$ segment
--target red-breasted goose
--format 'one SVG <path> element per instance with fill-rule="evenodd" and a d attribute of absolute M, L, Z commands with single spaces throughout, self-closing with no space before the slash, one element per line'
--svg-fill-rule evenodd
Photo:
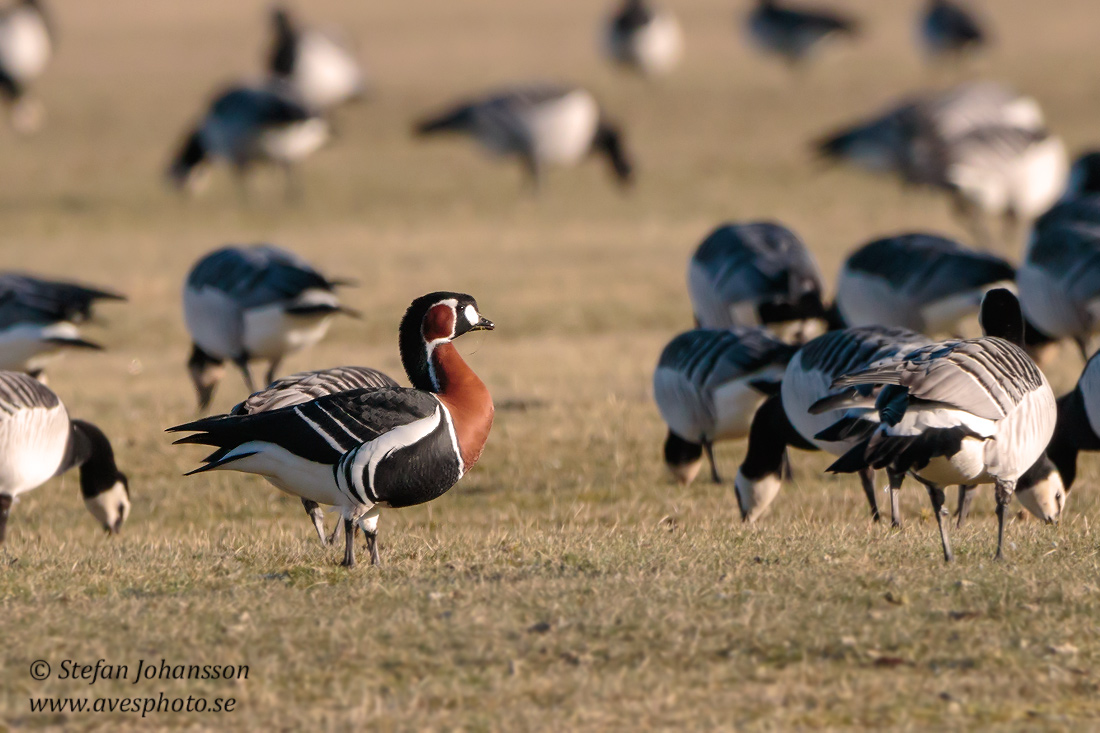
<path fill-rule="evenodd" d="M 859 27 L 855 20 L 826 8 L 814 8 L 785 3 L 781 4 L 776 0 L 760 0 L 746 19 L 746 30 L 749 38 L 760 50 L 779 56 L 792 65 L 802 62 L 827 39 L 840 36 L 855 36 Z"/>
<path fill-rule="evenodd" d="M 784 226 L 771 222 L 725 223 L 715 229 L 698 247 L 690 260 L 687 275 L 688 287 L 697 326 L 722 329 L 737 326 L 768 326 L 786 338 L 802 341 L 813 334 L 815 322 L 827 316 L 822 300 L 823 283 L 816 261 L 800 238 Z"/>
<path fill-rule="evenodd" d="M 735 328 L 730 330 L 697 329 L 678 335 L 663 350 L 654 374 L 654 393 L 659 410 L 669 429 L 664 448 L 665 463 L 681 484 L 689 484 L 700 470 L 704 449 L 710 462 L 713 481 L 720 483 L 712 449 L 713 442 L 746 437 L 756 410 L 768 395 L 777 392 L 787 362 L 796 349 L 776 339 L 762 328 Z"/>
<path fill-rule="evenodd" d="M 0 369 L 26 372 L 41 380 L 45 380 L 44 367 L 60 351 L 71 348 L 101 350 L 101 345 L 82 338 L 79 325 L 91 317 L 94 304 L 102 299 L 124 301 L 126 297 L 110 291 L 69 282 L 44 279 L 22 273 L 0 273 Z"/>
<path fill-rule="evenodd" d="M 398 508 L 427 502 L 445 493 L 478 462 L 493 423 L 493 403 L 487 388 L 461 357 L 452 342 L 469 331 L 492 330 L 495 326 L 481 315 L 471 295 L 439 291 L 414 300 L 401 322 L 399 340 L 401 359 L 413 388 L 358 389 L 326 396 L 298 405 L 247 415 L 225 415 L 213 417 L 168 429 L 196 432 L 176 442 L 201 444 L 217 447 L 192 474 L 210 470 L 234 470 L 262 475 L 285 492 L 322 504 L 336 506 L 343 516 L 345 535 L 344 566 L 355 565 L 353 538 L 356 523 L 364 529 L 375 565 L 378 561 L 376 538 L 377 517 L 382 507 Z"/>
<path fill-rule="evenodd" d="M 187 367 L 197 390 L 200 410 L 207 408 L 224 370 L 223 363 L 230 360 L 240 368 L 250 393 L 254 388 L 248 365 L 249 360 L 266 360 L 270 363 L 265 382 L 271 382 L 281 361 L 286 355 L 314 345 L 326 334 L 333 315 L 341 313 L 357 316 L 356 312 L 340 304 L 334 290 L 347 282 L 328 279 L 296 255 L 271 245 L 262 244 L 245 247 L 228 247 L 217 250 L 199 260 L 188 275 L 183 292 L 185 322 L 194 343 Z"/>
<path fill-rule="evenodd" d="M 1016 297 L 1004 288 L 988 292 L 981 307 L 981 322 L 985 337 L 938 342 L 837 379 L 832 385 L 839 389 L 863 385 L 883 385 L 875 403 L 881 422 L 872 435 L 855 446 L 828 469 L 834 472 L 851 472 L 871 467 L 911 472 L 927 486 L 939 528 L 945 561 L 954 559 L 943 518 L 944 485 L 995 484 L 999 527 L 997 557 L 1002 557 L 1005 510 L 1022 475 L 1040 459 L 1053 434 L 1056 420 L 1055 399 L 1047 380 L 1021 347 L 1025 325 Z M 1061 510 L 1061 502 L 1048 508 L 1047 521 L 1056 521 Z"/>
<path fill-rule="evenodd" d="M 782 471 L 789 446 L 805 450 L 822 450 L 840 456 L 856 444 L 877 426 L 872 387 L 842 390 L 831 387 L 837 377 L 929 343 L 926 337 L 906 329 L 880 326 L 865 326 L 830 332 L 808 342 L 791 359 L 783 375 L 780 394 L 770 398 L 758 409 L 751 425 L 745 458 L 734 481 L 743 521 L 754 522 L 767 511 L 782 485 Z M 875 522 L 880 517 L 875 492 L 873 470 L 864 469 L 859 474 Z M 824 414 L 811 414 L 810 406 L 827 398 L 835 399 L 833 407 Z M 819 437 L 817 433 L 843 419 L 843 428 L 827 439 Z M 895 524 L 901 523 L 896 503 L 892 502 L 892 513 Z M 899 486 L 904 474 L 891 475 L 891 484 Z"/>
<path fill-rule="evenodd" d="M 292 198 L 301 193 L 293 166 L 320 148 L 329 136 L 329 124 L 315 112 L 309 109 L 280 84 L 270 84 L 265 87 L 243 85 L 231 87 L 213 99 L 203 117 L 187 135 L 169 169 L 169 179 L 177 188 L 195 191 L 204 185 L 209 162 L 220 159 L 232 166 L 242 193 L 246 193 L 245 175 L 257 164 L 272 163 L 283 167 L 287 178 L 287 195 Z"/>
<path fill-rule="evenodd" d="M 0 544 L 4 539 L 6 525 L 11 507 L 18 496 L 75 467 L 80 467 L 80 487 L 87 509 L 109 533 L 118 533 L 131 510 L 127 477 L 118 470 L 110 442 L 100 429 L 88 422 L 72 419 L 56 394 L 28 375 L 16 372 L 0 371 Z"/>
<path fill-rule="evenodd" d="M 51 58 L 53 47 L 51 24 L 40 0 L 19 0 L 0 12 L 0 97 L 9 105 L 9 119 L 12 126 L 17 132 L 27 134 L 36 131 L 40 126 L 44 117 L 44 110 L 40 102 L 28 95 L 28 88 L 44 71 Z"/>
<path fill-rule="evenodd" d="M 285 7 L 276 7 L 271 13 L 274 37 L 268 60 L 268 71 L 275 78 L 284 82 L 298 100 L 310 109 L 323 111 L 361 97 L 365 90 L 365 80 L 360 64 L 351 49 L 332 34 L 300 25 Z"/>
<path fill-rule="evenodd" d="M 919 19 L 918 28 L 918 37 L 930 59 L 951 57 L 956 59 L 967 53 L 972 53 L 982 49 L 988 41 L 987 34 L 978 18 L 974 15 L 971 9 L 953 0 L 929 0 Z"/>
<path fill-rule="evenodd" d="M 266 412 L 303 403 L 328 395 L 360 389 L 398 388 L 399 384 L 386 374 L 373 368 L 356 366 L 342 366 L 328 369 L 301 372 L 275 380 L 266 388 L 254 393 L 230 411 L 230 415 L 244 415 Z M 332 544 L 339 524 L 331 537 L 326 537 L 324 529 L 323 512 L 317 502 L 302 497 L 302 504 L 323 544 Z"/>
<path fill-rule="evenodd" d="M 682 55 L 683 39 L 680 26 L 675 16 L 669 10 L 655 6 L 646 0 L 625 0 L 614 15 L 609 19 L 604 36 L 604 48 L 610 59 L 621 66 L 631 69 L 645 76 L 658 76 L 667 74 L 677 65 Z"/>
<path fill-rule="evenodd" d="M 624 145 L 619 127 L 605 117 L 593 95 L 582 88 L 550 84 L 538 84 L 510 89 L 464 102 L 418 123 L 414 131 L 421 136 L 449 133 L 468 134 L 490 153 L 505 156 L 516 156 L 522 164 L 531 184 L 537 189 L 545 166 L 575 166 L 592 153 L 607 157 L 618 181 L 625 185 L 632 181 L 633 165 Z"/>

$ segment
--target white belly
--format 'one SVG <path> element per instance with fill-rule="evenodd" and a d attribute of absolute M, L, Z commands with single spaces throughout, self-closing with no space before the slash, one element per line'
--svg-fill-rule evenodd
<path fill-rule="evenodd" d="M 0 67 L 18 82 L 28 82 L 41 74 L 50 58 L 51 46 L 49 36 L 46 28 L 36 11 L 24 9 L 17 9 L 0 22 Z"/>
<path fill-rule="evenodd" d="M 67 322 L 46 325 L 20 324 L 0 332 L 0 369 L 15 371 L 31 371 L 42 368 L 47 362 L 57 355 L 60 349 L 59 345 L 46 341 L 51 338 L 79 338 L 79 332 L 76 326 Z"/>
<path fill-rule="evenodd" d="M 253 358 L 273 359 L 314 345 L 324 337 L 330 325 L 332 314 L 297 316 L 286 313 L 286 304 L 280 303 L 246 311 L 243 315 L 243 342 L 246 352 Z M 311 291 L 304 294 L 297 302 L 316 302 L 320 300 L 335 300 L 331 293 L 320 291 Z M 311 292 L 318 296 L 309 298 Z"/>
<path fill-rule="evenodd" d="M 255 451 L 254 455 L 242 458 L 216 470 L 233 470 L 262 476 L 279 489 L 291 495 L 327 505 L 337 505 L 341 503 L 341 495 L 335 481 L 332 466 L 305 460 L 279 446 L 261 441 L 253 441 L 240 445 L 233 453 L 242 455 Z"/>
<path fill-rule="evenodd" d="M 583 90 L 576 90 L 558 100 L 542 104 L 525 116 L 528 137 L 534 157 L 541 162 L 567 166 L 576 164 L 586 156 L 591 146 L 599 120 L 599 109 L 593 97 Z"/>
<path fill-rule="evenodd" d="M 55 475 L 65 455 L 69 432 L 69 420 L 63 406 L 59 405 L 53 408 L 37 408 L 20 410 L 0 421 L 0 494 L 15 496 L 38 487 Z"/>
<path fill-rule="evenodd" d="M 329 130 L 327 123 L 318 117 L 265 131 L 259 136 L 257 144 L 264 157 L 277 163 L 292 163 L 308 157 L 322 146 L 328 138 Z"/>
<path fill-rule="evenodd" d="M 242 316 L 236 302 L 224 292 L 211 288 L 196 290 L 185 286 L 184 295 L 184 312 L 186 325 L 194 343 L 211 356 L 222 359 L 234 359 L 241 355 L 244 346 L 242 331 L 243 327 Z"/>

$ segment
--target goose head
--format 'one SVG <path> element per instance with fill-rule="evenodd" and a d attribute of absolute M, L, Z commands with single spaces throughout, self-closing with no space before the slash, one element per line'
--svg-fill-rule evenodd
<path fill-rule="evenodd" d="M 130 513 L 131 504 L 127 476 L 118 469 L 110 442 L 104 433 L 93 424 L 80 420 L 72 420 L 73 438 L 81 444 L 80 449 L 86 456 L 80 467 L 80 478 L 81 492 L 87 509 L 109 534 L 117 534 Z"/>
<path fill-rule="evenodd" d="M 699 443 L 687 441 L 669 430 L 663 449 L 665 463 L 672 475 L 680 485 L 688 486 L 697 475 L 702 465 L 703 446 Z"/>
<path fill-rule="evenodd" d="M 475 331 L 494 330 L 494 323 L 480 314 L 475 298 L 467 294 L 441 291 L 428 294 L 414 300 L 406 311 L 399 328 L 399 347 L 402 363 L 413 386 L 426 391 L 437 392 L 441 390 L 431 357 L 436 349 L 467 333 Z"/>

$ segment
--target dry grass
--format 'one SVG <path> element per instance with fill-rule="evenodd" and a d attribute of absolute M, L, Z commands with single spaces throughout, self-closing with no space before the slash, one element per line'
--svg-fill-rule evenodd
<path fill-rule="evenodd" d="M 723 218 L 778 217 L 804 235 L 830 276 L 849 247 L 885 232 L 918 226 L 960 234 L 940 200 L 844 171 L 820 170 L 806 155 L 805 140 L 836 123 L 936 80 L 916 61 L 908 24 L 916 3 L 844 2 L 869 20 L 867 36 L 796 79 L 749 54 L 736 36 L 730 2 L 674 1 L 688 32 L 688 57 L 679 74 L 657 85 L 618 77 L 594 55 L 594 29 L 604 3 L 475 0 L 459 3 L 309 3 L 309 15 L 346 23 L 378 77 L 375 99 L 340 116 L 341 138 L 307 165 L 305 204 L 283 207 L 277 177 L 263 178 L 254 205 L 243 211 L 224 176 L 204 200 L 179 202 L 157 180 L 171 148 L 213 84 L 253 71 L 262 43 L 262 2 L 92 3 L 55 1 L 63 46 L 41 90 L 51 116 L 42 135 L 22 142 L 1 129 L 0 232 L 5 265 L 111 284 L 132 296 L 127 306 L 107 306 L 92 333 L 112 347 L 106 355 L 72 356 L 53 369 L 52 383 L 76 414 L 97 420 L 113 437 L 134 489 L 134 512 L 122 537 L 104 538 L 81 507 L 73 475 L 30 493 L 14 510 L 0 573 L 5 652 L 0 714 L 10 728 L 182 727 L 526 730 L 692 728 L 765 730 L 869 728 L 1088 729 L 1100 724 L 1098 462 L 1086 457 L 1062 527 L 1013 522 L 1006 564 L 990 563 L 996 533 L 988 491 L 979 498 L 975 522 L 954 537 L 958 563 L 944 568 L 923 496 L 908 492 L 904 532 L 869 525 L 861 492 L 848 480 L 821 476 L 822 456 L 797 456 L 797 479 L 758 528 L 740 526 L 730 486 L 671 486 L 659 463 L 662 426 L 649 397 L 650 371 L 664 342 L 691 323 L 682 277 L 687 254 Z M 483 461 L 457 488 L 432 505 L 383 515 L 383 569 L 339 570 L 335 551 L 318 546 L 299 505 L 256 479 L 228 473 L 181 479 L 201 453 L 171 446 L 161 429 L 193 416 L 177 290 L 196 256 L 224 242 L 260 239 L 295 248 L 327 270 L 362 280 L 347 300 L 367 313 L 363 322 L 342 321 L 319 349 L 291 358 L 286 369 L 364 362 L 398 373 L 394 327 L 410 298 L 439 287 L 471 291 L 499 329 L 461 346 L 503 404 Z M 627 125 L 642 177 L 631 196 L 617 194 L 599 165 L 553 175 L 538 201 L 517 193 L 518 173 L 456 144 L 413 145 L 408 121 L 454 96 L 498 82 L 529 77 L 574 79 L 589 84 Z M 989 5 L 1002 45 L 978 69 L 1037 95 L 1072 148 L 1096 142 L 1095 7 L 1089 0 L 1065 0 L 1056 18 L 1045 3 L 1003 0 Z M 175 663 L 248 664 L 245 683 L 174 682 L 138 687 L 29 679 L 31 660 L 127 663 L 164 657 Z M 238 697 L 239 711 L 226 715 L 42 715 L 27 711 L 31 695 L 118 696 L 136 691 Z M 239 379 L 228 378 L 215 405 L 225 409 L 241 396 Z M 742 448 L 733 444 L 719 454 L 731 476 Z"/>

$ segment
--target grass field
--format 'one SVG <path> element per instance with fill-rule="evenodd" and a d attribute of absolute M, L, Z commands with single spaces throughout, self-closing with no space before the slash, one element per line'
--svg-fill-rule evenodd
<path fill-rule="evenodd" d="M 913 2 L 835 1 L 866 19 L 865 36 L 797 76 L 748 52 L 733 21 L 742 0 L 667 0 L 685 24 L 688 54 L 677 74 L 656 84 L 623 77 L 597 57 L 595 37 L 605 3 L 496 0 L 297 3 L 313 21 L 338 23 L 357 39 L 377 83 L 370 102 L 339 114 L 339 138 L 304 166 L 305 201 L 286 207 L 278 175 L 262 175 L 245 209 L 223 171 L 203 198 L 182 201 L 163 186 L 163 168 L 188 123 L 215 86 L 256 72 L 265 43 L 265 2 L 54 1 L 60 51 L 39 89 L 49 114 L 42 133 L 25 141 L 0 128 L 0 242 L 3 266 L 98 282 L 129 294 L 129 304 L 104 306 L 86 334 L 109 345 L 106 354 L 71 355 L 51 369 L 51 384 L 75 413 L 109 432 L 132 484 L 133 513 L 121 536 L 106 538 L 81 505 L 75 472 L 26 495 L 13 511 L 0 561 L 0 617 L 4 618 L 0 718 L 9 729 L 169 728 L 446 730 L 831 729 L 1089 730 L 1100 726 L 1100 463 L 1086 455 L 1060 527 L 1012 521 L 1005 563 L 991 563 L 996 530 L 991 489 L 981 490 L 970 527 L 953 534 L 957 563 L 945 568 L 923 490 L 905 493 L 906 529 L 873 526 L 854 480 L 821 475 L 826 457 L 795 455 L 796 478 L 758 527 L 741 526 L 731 485 L 675 486 L 660 465 L 663 427 L 649 393 L 652 369 L 663 344 L 692 323 L 683 279 L 688 255 L 712 226 L 726 219 L 778 218 L 803 235 L 831 279 L 846 251 L 876 235 L 917 227 L 963 236 L 940 198 L 815 163 L 806 144 L 813 136 L 913 89 L 948 82 L 955 74 L 923 67 L 912 43 Z M 458 342 L 498 402 L 497 420 L 481 464 L 450 493 L 429 505 L 382 515 L 383 567 L 338 568 L 339 549 L 320 547 L 298 503 L 256 478 L 222 472 L 184 480 L 203 453 L 171 444 L 162 429 L 194 417 L 179 294 L 183 277 L 197 256 L 224 243 L 262 240 L 297 250 L 327 272 L 361 281 L 345 297 L 365 318 L 339 321 L 321 347 L 289 359 L 283 370 L 366 363 L 399 375 L 395 325 L 412 297 L 440 288 L 471 292 L 498 330 Z M 640 168 L 637 188 L 623 196 L 599 163 L 552 174 L 538 199 L 520 192 L 518 169 L 494 164 L 460 143 L 416 144 L 407 134 L 412 118 L 464 93 L 531 77 L 586 83 L 625 125 Z M 1006 80 L 1037 97 L 1072 151 L 1100 141 L 1094 1 L 1045 2 L 986 1 L 1000 44 L 966 73 Z M 248 681 L 95 682 L 56 679 L 60 664 L 94 662 L 249 665 Z M 234 697 L 232 713 L 58 714 L 29 712 L 31 696 L 154 697 Z M 241 380 L 230 373 L 214 401 L 220 411 L 242 398 Z M 744 448 L 733 443 L 719 450 L 721 468 L 731 479 Z M 1054 381 L 1068 387 L 1080 365 L 1068 349 Z M 54 666 L 50 680 L 35 682 L 27 670 L 39 658 Z"/>

